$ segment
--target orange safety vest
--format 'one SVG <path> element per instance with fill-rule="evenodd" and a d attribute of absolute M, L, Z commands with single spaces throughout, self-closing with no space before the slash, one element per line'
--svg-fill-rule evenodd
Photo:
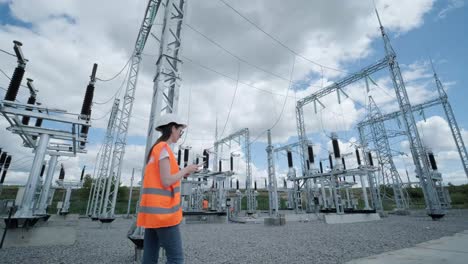
<path fill-rule="evenodd" d="M 180 205 L 180 180 L 168 187 L 164 187 L 162 183 L 159 166 L 159 159 L 161 151 L 165 148 L 169 154 L 170 168 L 170 174 L 172 175 L 178 172 L 179 168 L 175 157 L 172 151 L 166 142 L 161 142 L 153 147 L 150 158 L 146 166 L 145 171 L 141 199 L 137 219 L 137 226 L 147 228 L 157 228 L 174 226 L 178 224 L 182 221 L 182 209 Z"/>
<path fill-rule="evenodd" d="M 207 200 L 203 200 L 203 209 L 208 209 L 208 201 Z"/>

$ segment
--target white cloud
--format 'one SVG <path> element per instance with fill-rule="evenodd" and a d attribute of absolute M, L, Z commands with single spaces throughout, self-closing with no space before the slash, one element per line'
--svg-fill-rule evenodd
<path fill-rule="evenodd" d="M 23 28 L 10 25 L 0 25 L 0 41 L 2 49 L 11 50 L 13 39 L 22 40 L 24 55 L 29 59 L 26 76 L 34 79 L 39 92 L 39 100 L 47 106 L 65 108 L 72 112 L 79 112 L 93 62 L 99 62 L 98 74 L 99 78 L 109 78 L 121 69 L 130 56 L 146 4 L 143 0 L 130 2 L 124 1 L 36 1 L 19 0 L 9 3 L 13 17 L 31 24 L 31 28 Z M 328 66 L 343 70 L 346 64 L 376 53 L 370 46 L 373 40 L 381 41 L 371 2 L 328 1 L 322 2 L 299 1 L 286 4 L 282 1 L 245 1 L 231 3 L 235 8 L 297 52 Z M 293 62 L 292 54 L 254 28 L 218 1 L 189 1 L 187 22 L 246 61 L 281 77 L 277 77 L 241 62 L 239 76 L 240 81 L 276 94 L 286 94 Z M 185 60 L 182 70 L 183 81 L 180 90 L 179 114 L 185 118 L 190 115 L 190 125 L 186 143 L 198 151 L 213 144 L 216 117 L 221 132 L 228 114 L 236 82 L 209 71 Z M 226 128 L 225 135 L 246 127 L 250 129 L 252 139 L 274 123 L 280 115 L 284 97 L 255 89 L 240 83 Z M 362 98 L 362 87 L 358 92 L 350 91 L 351 99 L 344 99 L 341 105 L 337 104 L 335 94 L 322 99 L 328 107 L 316 115 L 311 106 L 305 109 L 306 125 L 309 132 L 349 130 L 363 115 L 363 110 L 353 104 L 353 99 Z M 146 54 L 157 54 L 158 46 L 151 37 L 147 44 L 139 78 L 129 136 L 146 137 L 156 58 Z M 385 27 L 391 32 L 404 33 L 422 25 L 424 15 L 433 7 L 433 0 L 403 1 L 398 2 L 386 0 L 376 2 Z M 183 55 L 198 63 L 203 64 L 235 79 L 239 62 L 186 26 L 183 38 Z M 318 90 L 322 85 L 322 69 L 300 58 L 296 58 L 293 81 L 309 79 L 302 91 L 289 91 L 289 96 L 300 98 Z M 292 136 L 296 136 L 295 98 L 288 98 L 281 118 L 273 130 L 274 143 L 282 143 Z M 123 173 L 124 182 L 128 184 L 132 167 L 141 167 L 144 147 L 128 142 Z M 91 168 L 100 142 L 91 142 L 88 155 L 81 155 L 66 162 L 70 177 L 77 178 L 83 164 Z M 121 75 L 114 81 L 96 84 L 95 101 L 102 102 L 110 98 L 121 85 L 123 79 Z M 343 77 L 345 73 L 323 68 L 323 86 Z M 110 110 L 111 104 L 93 106 L 93 118 L 103 117 Z M 16 64 L 14 58 L 0 60 L 0 68 L 11 74 Z M 92 133 L 107 126 L 107 117 L 93 121 Z M 31 152 L 20 147 L 20 142 L 12 140 L 9 148 L 16 153 Z M 377 82 L 390 92 L 394 91 L 382 79 Z M 7 87 L 8 80 L 0 79 L 0 85 Z M 262 176 L 266 173 L 260 169 L 254 174 Z M 19 99 L 24 101 L 25 93 L 22 89 Z M 418 97 L 427 96 L 421 91 Z M 265 135 L 258 140 L 266 141 Z M 254 168 L 263 166 L 254 163 Z M 160 27 L 156 24 L 155 33 Z M 5 136 L 10 133 L 2 130 Z"/>
<path fill-rule="evenodd" d="M 458 9 L 464 7 L 465 3 L 465 0 L 448 0 L 448 2 L 446 6 L 441 10 L 439 11 L 438 16 L 439 19 L 443 19 L 446 18 L 447 14 L 452 11 L 456 9 Z"/>

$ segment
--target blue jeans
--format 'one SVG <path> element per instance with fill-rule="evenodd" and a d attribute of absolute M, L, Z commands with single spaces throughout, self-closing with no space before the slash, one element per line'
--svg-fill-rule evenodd
<path fill-rule="evenodd" d="M 184 259 L 181 235 L 179 225 L 174 226 L 162 228 L 151 228 L 145 229 L 144 238 L 144 248 L 142 264 L 146 264 L 153 263 L 158 263 L 159 252 L 159 248 L 162 247 L 166 250 L 167 262 L 169 264 L 184 264 Z"/>

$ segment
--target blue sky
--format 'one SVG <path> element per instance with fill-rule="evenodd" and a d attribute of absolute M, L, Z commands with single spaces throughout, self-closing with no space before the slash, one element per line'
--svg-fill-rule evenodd
<path fill-rule="evenodd" d="M 55 62 L 62 62 L 55 57 L 66 57 L 76 48 L 85 62 L 86 66 L 81 61 L 75 65 L 70 61 L 70 65 L 81 67 L 73 69 L 80 78 L 73 83 L 77 91 L 73 96 L 81 99 L 88 81 L 89 69 L 88 65 L 96 60 L 100 62 L 98 72 L 104 76 L 111 76 L 120 69 L 130 54 L 137 28 L 138 23 L 131 27 L 125 28 L 125 24 L 139 20 L 143 12 L 144 1 L 140 1 L 137 5 L 130 7 L 122 7 L 122 10 L 129 10 L 128 14 L 122 15 L 121 24 L 109 22 L 118 20 L 105 17 L 118 14 L 107 14 L 101 18 L 100 23 L 93 22 L 88 24 L 94 25 L 92 29 L 82 26 L 87 24 L 86 19 L 94 17 L 89 12 L 85 12 L 82 16 L 61 2 L 64 6 L 53 8 L 46 7 L 44 11 L 38 7 L 37 14 L 32 13 L 28 14 L 28 10 L 17 9 L 17 14 L 21 14 L 21 20 L 15 17 L 7 4 L 0 2 L 0 29 L 7 33 L 13 26 L 32 31 L 32 35 L 18 30 L 18 37 L 27 38 L 30 42 L 26 43 L 25 52 L 31 52 L 30 48 L 36 44 L 32 43 L 36 36 L 39 44 L 45 42 L 49 45 L 63 45 L 67 47 L 68 55 L 51 54 L 51 60 Z M 465 33 L 468 21 L 468 7 L 458 4 L 458 8 L 447 9 L 452 5 L 461 1 L 453 0 L 435 1 L 434 5 L 423 17 L 423 23 L 419 26 L 414 26 L 407 32 L 395 32 L 395 30 L 387 30 L 403 71 L 407 71 L 410 65 L 415 64 L 419 67 L 432 58 L 440 78 L 448 84 L 448 94 L 459 125 L 461 129 L 468 129 L 468 118 L 464 113 L 466 109 L 465 103 L 468 93 L 465 88 L 468 84 L 468 77 L 466 73 L 468 54 L 466 49 L 468 42 L 468 37 Z M 146 126 L 145 116 L 147 116 L 148 107 L 142 107 L 138 105 L 133 113 L 139 118 L 132 118 L 132 127 L 138 127 L 138 133 L 130 133 L 127 144 L 138 147 L 127 152 L 128 158 L 136 161 L 126 167 L 141 165 L 141 158 L 132 156 L 132 152 L 141 151 L 139 147 L 144 146 L 146 130 L 142 127 Z M 362 67 L 369 65 L 384 56 L 382 38 L 373 36 L 371 44 L 367 47 L 369 54 L 359 59 L 348 60 L 345 64 L 340 65 L 342 69 L 351 72 L 357 71 Z M 194 43 L 192 47 L 186 47 L 185 52 L 193 59 L 197 54 L 190 50 L 200 53 L 204 63 L 210 65 L 223 66 L 232 64 L 232 58 L 228 60 L 219 59 L 221 52 L 213 52 L 206 55 L 200 47 L 206 46 L 206 41 L 198 43 L 190 34 L 186 39 L 186 43 Z M 252 160 L 260 177 L 264 177 L 266 168 L 266 154 L 265 150 L 266 144 L 261 142 L 254 142 L 252 146 Z M 92 130 L 90 134 L 90 155 L 94 154 L 104 136 L 107 121 L 104 117 L 102 121 L 95 121 L 96 126 Z M 227 84 L 217 79 L 210 79 L 206 76 L 198 76 L 185 68 L 183 74 L 186 80 L 193 81 L 195 76 L 206 80 L 205 84 L 201 81 L 197 84 L 193 84 L 195 92 L 204 86 L 209 87 Z M 307 85 L 317 81 L 321 76 L 316 72 L 310 71 L 295 81 L 297 92 L 308 90 Z M 152 87 L 152 72 L 154 72 L 154 61 L 145 61 L 149 66 L 141 74 L 139 85 L 145 87 Z M 102 83 L 98 83 L 95 99 L 109 98 L 115 89 L 116 83 L 106 86 Z M 188 138 L 209 138 L 214 136 L 214 119 L 210 118 L 212 126 L 199 129 L 201 133 L 196 134 L 192 131 Z M 314 143 L 321 145 L 322 153 L 317 159 L 324 157 L 327 143 L 326 137 L 321 133 L 315 133 L 309 135 Z M 187 22 L 193 24 L 204 22 L 211 25 L 215 24 L 211 20 L 203 21 L 204 16 L 197 16 L 198 6 L 192 5 L 193 10 Z M 240 57 L 247 58 L 251 62 L 259 64 L 264 68 L 272 67 L 269 61 L 258 60 L 251 54 L 238 53 Z M 1 68 L 10 74 L 15 64 L 14 60 L 5 55 L 0 53 L 1 58 L 9 61 L 0 65 Z M 338 131 L 339 137 L 345 142 L 352 137 L 357 137 L 355 129 L 353 128 L 346 131 Z M 360 120 L 354 120 L 355 116 L 347 112 L 347 106 L 337 107 L 344 117 L 333 117 L 339 119 L 351 118 L 354 123 Z M 109 110 L 104 106 L 96 106 L 93 112 L 94 118 L 103 116 Z M 1 48 L 11 52 L 11 39 L 17 35 L 7 35 L 5 42 L 0 45 Z M 222 38 L 221 29 L 216 32 L 208 29 L 204 32 L 221 42 Z M 384 26 L 388 24 L 392 13 L 382 9 L 381 16 Z M 98 52 L 93 52 L 81 47 L 95 45 L 99 43 L 104 47 Z M 252 129 L 251 140 L 258 135 L 258 131 L 263 131 L 269 123 Z M 225 10 L 218 9 L 220 17 L 215 18 L 221 24 L 230 17 L 224 15 Z M 181 92 L 181 112 L 186 111 L 186 93 Z M 287 122 L 294 130 L 296 121 L 285 115 L 281 123 Z M 93 157 L 81 159 L 76 163 L 81 166 L 93 161 Z M 428 111 L 428 115 L 442 115 L 441 107 Z M 237 111 L 241 113 L 231 118 L 231 123 L 244 123 L 238 121 L 244 113 Z M 225 121 L 226 109 L 221 109 L 225 112 L 220 111 L 220 127 Z M 234 19 L 234 26 L 245 31 L 245 25 Z M 236 72 L 229 68 L 220 71 L 234 77 Z M 282 69 L 289 69 L 288 64 L 283 68 L 279 67 L 272 70 L 286 76 Z M 379 73 L 372 77 L 377 81 L 387 74 L 386 69 L 384 73 Z M 448 168 L 451 164 L 459 167 L 459 160 L 451 160 L 446 163 Z M 117 54 L 123 49 L 127 54 L 120 56 L 118 60 L 111 56 Z M 0 85 L 6 87 L 9 83 L 3 76 Z M 271 56 L 282 55 L 274 53 L 278 50 L 272 49 L 272 52 L 262 55 Z M 235 106 L 239 107 L 246 98 L 237 99 Z M 294 133 L 290 134 L 289 143 L 297 140 Z M 378 28 L 377 20 L 374 15 L 372 27 Z M 271 80 L 263 80 L 267 83 L 267 87 L 277 85 L 273 82 L 268 83 Z M 194 109 L 194 116 L 204 116 L 203 112 L 198 112 Z M 296 30 L 295 35 L 303 34 L 299 28 L 288 28 Z M 279 93 L 284 93 L 284 86 L 274 90 Z M 261 38 L 266 38 L 256 31 L 253 36 Z M 284 170 L 284 161 L 279 161 L 280 170 Z M 280 36 L 285 32 L 273 31 L 275 36 Z M 332 76 L 327 81 L 333 81 L 344 76 L 337 77 Z M 244 71 L 252 71 L 251 67 L 242 66 Z M 120 40 L 125 38 L 124 44 L 117 43 L 116 39 Z M 256 103 L 261 104 L 266 99 L 262 97 Z M 252 83 L 259 80 L 251 79 L 243 80 Z M 227 126 L 231 132 L 239 128 Z M 439 16 L 443 10 L 447 10 L 444 17 Z M 69 110 L 73 112 L 79 112 L 79 107 Z M 209 114 L 213 116 L 213 108 L 208 108 Z M 70 32 L 66 30 L 61 33 L 62 27 L 69 28 Z M 110 34 L 113 38 L 99 38 Z M 137 95 L 148 98 L 148 93 Z M 38 65 L 38 61 L 32 61 L 31 65 Z M 56 68 L 58 73 L 61 66 L 57 63 Z M 223 42 L 227 48 L 236 49 Z M 280 109 L 276 108 L 274 113 L 279 114 Z M 324 133 L 328 134 L 333 131 L 327 129 Z M 285 135 L 276 129 L 276 135 L 280 134 Z M 399 142 L 394 141 L 396 148 L 398 148 Z M 152 54 L 156 52 L 150 50 L 145 52 Z M 114 37 L 115 32 L 121 32 L 118 36 Z M 68 86 L 69 81 L 60 83 Z M 205 2 L 199 5 L 214 3 L 212 2 Z M 81 102 L 70 105 L 79 106 Z M 361 99 L 366 94 L 361 95 L 357 92 Z M 90 3 L 90 10 L 95 10 Z M 48 52 L 55 52 L 54 47 Z M 126 20 L 125 15 L 132 16 Z M 103 24 L 102 32 L 98 31 Z M 226 96 L 230 103 L 230 95 Z M 119 2 L 115 5 L 125 5 Z M 91 32 L 95 26 L 96 32 Z M 67 40 L 72 44 L 67 46 Z M 44 54 L 42 58 L 49 59 Z M 57 76 L 47 76 L 51 79 Z M 328 61 L 321 57 L 321 61 Z M 66 58 L 64 64 L 68 65 Z M 83 7 L 88 3 L 83 2 Z M 352 42 L 349 47 L 354 47 Z M 250 26 L 247 30 L 253 30 Z M 256 124 L 247 122 L 253 126 Z M 85 40 L 91 39 L 89 43 Z M 199 107 L 196 104 L 193 108 Z M 232 16 L 232 12 L 227 14 Z M 264 44 L 259 39 L 259 43 Z M 71 76 L 66 76 L 65 80 Z M 393 90 L 388 91 L 393 94 Z M 447 140 L 452 140 L 450 136 Z M 211 58 L 214 62 L 210 63 Z M 220 35 L 218 39 L 216 34 Z M 44 46 L 38 45 L 39 48 Z M 108 49 L 109 53 L 105 53 Z M 69 164 L 73 166 L 77 164 Z"/>

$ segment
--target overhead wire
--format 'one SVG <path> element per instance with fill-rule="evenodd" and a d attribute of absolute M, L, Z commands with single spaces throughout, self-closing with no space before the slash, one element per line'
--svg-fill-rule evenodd
<path fill-rule="evenodd" d="M 118 77 L 125 69 L 129 64 L 132 59 L 133 56 L 130 56 L 130 57 L 126 63 L 119 72 L 112 77 L 108 79 L 102 79 L 98 77 L 96 77 L 96 80 L 98 80 L 102 82 L 106 82 L 111 81 Z"/>
<path fill-rule="evenodd" d="M 240 74 L 240 62 L 238 61 L 237 77 L 235 89 L 231 102 L 227 117 L 221 135 L 218 137 L 222 138 L 222 136 L 223 136 L 228 122 L 230 118 L 231 113 L 236 96 L 239 84 Z"/>
<path fill-rule="evenodd" d="M 14 58 L 18 57 L 14 54 L 2 49 L 0 49 L 0 52 L 2 52 L 11 56 L 16 57 Z"/>
<path fill-rule="evenodd" d="M 130 66 L 127 70 L 127 72 L 124 79 L 123 80 L 119 88 L 114 94 L 114 95 L 110 97 L 110 98 L 103 102 L 99 102 L 93 101 L 93 104 L 102 105 L 104 105 L 108 103 L 114 99 L 120 96 L 120 94 L 124 86 L 124 85 L 127 81 L 129 76 L 130 68 Z"/>
<path fill-rule="evenodd" d="M 344 73 L 348 73 L 348 72 L 331 67 L 321 64 L 306 57 L 298 53 L 288 46 L 269 33 L 264 30 L 259 26 L 244 15 L 239 11 L 227 3 L 223 0 L 218 0 L 228 7 L 245 20 L 256 28 L 262 32 L 277 43 L 295 55 L 317 66 Z"/>

